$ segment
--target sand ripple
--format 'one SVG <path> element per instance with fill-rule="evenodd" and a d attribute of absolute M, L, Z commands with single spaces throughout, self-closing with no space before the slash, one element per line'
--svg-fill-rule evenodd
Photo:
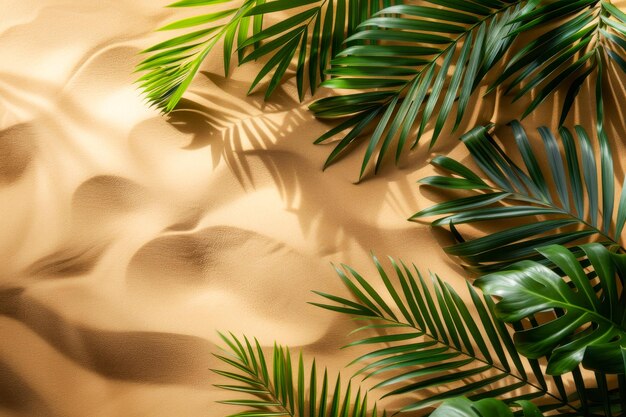
<path fill-rule="evenodd" d="M 132 82 L 136 53 L 164 35 L 152 33 L 173 14 L 153 1 L 11 0 L 0 24 L 0 154 L 0 398 L 1 416 L 124 417 L 221 416 L 229 410 L 213 402 L 222 395 L 210 386 L 217 381 L 208 368 L 216 365 L 210 354 L 218 340 L 216 329 L 257 336 L 268 347 L 276 340 L 303 348 L 337 372 L 354 353 L 339 350 L 352 323 L 306 304 L 316 297 L 309 291 L 344 292 L 329 262 L 347 262 L 369 275 L 375 272 L 368 261 L 369 251 L 397 256 L 434 270 L 453 283 L 463 284 L 457 269 L 438 246 L 448 238 L 434 235 L 428 226 L 410 224 L 404 219 L 429 204 L 432 194 L 419 194 L 415 181 L 432 172 L 425 162 L 426 150 L 402 162 L 400 169 L 385 168 L 384 175 L 354 186 L 360 155 L 352 155 L 323 174 L 320 168 L 330 148 L 310 145 L 325 130 L 296 99 L 294 79 L 284 84 L 271 102 L 265 103 L 261 94 L 245 95 L 256 66 L 236 70 L 230 80 L 223 78 L 219 59 L 209 60 L 178 110 L 166 118 L 146 108 Z M 462 159 L 467 156 L 456 140 L 449 140 L 438 150 Z M 476 109 L 477 119 L 490 116 L 496 103 L 487 101 Z M 528 123 L 541 123 L 548 113 Z"/>

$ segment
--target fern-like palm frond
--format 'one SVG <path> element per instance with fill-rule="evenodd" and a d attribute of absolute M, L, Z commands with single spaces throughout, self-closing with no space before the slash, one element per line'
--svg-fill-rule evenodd
<path fill-rule="evenodd" d="M 449 254 L 460 257 L 472 271 L 485 272 L 496 270 L 522 259 L 541 259 L 535 248 L 551 244 L 573 245 L 583 239 L 595 239 L 606 245 L 618 245 L 626 220 L 626 186 L 622 189 L 615 216 L 615 184 L 614 161 L 606 135 L 599 135 L 600 156 L 596 157 L 589 137 L 581 126 L 575 128 L 576 136 L 563 126 L 559 131 L 565 153 L 561 154 L 558 141 L 546 127 L 538 129 L 544 146 L 532 147 L 525 131 L 518 122 L 513 122 L 512 127 L 517 146 L 526 168 L 521 167 L 512 161 L 489 134 L 487 127 L 477 127 L 461 138 L 482 173 L 475 172 L 459 162 L 444 156 L 435 157 L 431 164 L 450 172 L 446 175 L 423 178 L 420 183 L 449 190 L 470 190 L 474 195 L 444 202 L 416 213 L 411 219 L 415 220 L 426 216 L 445 215 L 433 222 L 433 226 L 449 226 L 460 243 L 444 248 Z M 467 241 L 458 233 L 456 226 L 468 223 L 503 225 L 499 231 Z M 541 169 L 538 155 L 546 155 L 549 169 Z M 518 225 L 511 226 L 513 219 Z"/>
<path fill-rule="evenodd" d="M 250 92 L 266 77 L 271 75 L 265 94 L 267 100 L 283 78 L 293 58 L 297 55 L 296 81 L 301 101 L 306 93 L 305 76 L 309 81 L 309 87 L 312 93 L 325 78 L 324 72 L 331 58 L 344 48 L 343 42 L 346 35 L 351 34 L 362 21 L 382 8 L 396 4 L 395 0 L 184 0 L 174 3 L 169 7 L 220 6 L 217 11 L 181 20 L 165 26 L 161 30 L 196 28 L 195 30 L 160 43 L 142 51 L 150 55 L 137 66 L 137 71 L 147 72 L 138 80 L 150 103 L 166 112 L 171 111 L 181 98 L 202 64 L 218 41 L 223 40 L 223 57 L 225 74 L 228 75 L 231 63 L 231 57 L 236 49 L 239 64 L 265 57 L 270 57 L 251 84 Z M 280 12 L 293 12 L 292 16 L 264 28 L 263 23 L 265 15 Z"/>
<path fill-rule="evenodd" d="M 559 0 L 551 2 L 547 2 L 531 12 L 517 18 L 515 22 L 520 24 L 515 33 L 534 31 L 553 21 L 560 22 L 557 27 L 539 35 L 530 41 L 511 58 L 502 74 L 492 85 L 492 89 L 506 82 L 505 93 L 516 90 L 514 101 L 519 99 L 535 91 L 533 99 L 523 114 L 522 118 L 529 114 L 556 90 L 564 85 L 568 85 L 559 124 L 563 124 L 584 82 L 595 70 L 596 74 L 595 80 L 599 103 L 602 98 L 602 83 L 609 56 L 622 71 L 626 73 L 626 14 L 621 11 L 608 0 Z M 598 104 L 598 119 L 602 118 L 602 105 Z"/>
<path fill-rule="evenodd" d="M 525 1 L 475 0 L 471 1 L 449 0 L 425 0 L 435 6 L 397 5 L 382 10 L 361 24 L 358 31 L 346 39 L 348 47 L 333 60 L 331 69 L 326 73 L 334 77 L 321 85 L 329 88 L 366 90 L 367 91 L 321 99 L 309 106 L 318 118 L 348 118 L 319 138 L 315 143 L 321 143 L 348 129 L 348 133 L 337 144 L 325 163 L 325 168 L 353 146 L 362 132 L 372 124 L 376 126 L 368 141 L 360 173 L 361 178 L 374 154 L 378 150 L 375 172 L 377 172 L 392 142 L 396 140 L 396 163 L 403 150 L 413 127 L 418 126 L 417 136 L 412 140 L 411 148 L 416 146 L 430 119 L 436 120 L 430 146 L 435 143 L 451 113 L 454 103 L 458 100 L 454 129 L 458 127 L 468 105 L 470 96 L 487 73 L 512 45 L 517 28 L 522 24 L 515 22 L 528 13 L 538 4 L 538 0 Z"/>
<path fill-rule="evenodd" d="M 458 396 L 467 396 L 474 401 L 491 397 L 498 397 L 510 403 L 520 400 L 538 399 L 543 411 L 561 409 L 563 413 L 576 415 L 590 405 L 577 400 L 585 397 L 584 385 L 576 387 L 582 390 L 578 396 L 568 390 L 561 377 L 545 377 L 537 359 L 531 359 L 526 365 L 515 349 L 507 328 L 494 316 L 492 298 L 483 298 L 468 284 L 472 303 L 467 305 L 454 289 L 432 274 L 432 286 L 428 285 L 415 266 L 411 269 L 404 264 L 391 260 L 398 281 L 394 283 L 375 257 L 374 261 L 385 289 L 384 293 L 376 291 L 372 283 L 347 266 L 337 270 L 341 279 L 354 296 L 355 300 L 315 291 L 319 295 L 333 303 L 311 303 L 316 306 L 373 322 L 358 330 L 376 330 L 384 334 L 358 340 L 348 345 L 382 345 L 352 362 L 364 363 L 357 373 L 383 379 L 374 388 L 388 388 L 385 396 L 402 395 L 430 388 L 445 387 L 446 391 L 423 398 L 405 407 L 403 411 L 421 409 Z M 472 309 L 479 315 L 480 323 L 471 315 Z M 575 369 L 574 378 L 581 379 L 580 372 Z M 385 299 L 393 300 L 390 305 Z M 518 389 L 525 389 L 521 395 Z"/>
<path fill-rule="evenodd" d="M 216 11 L 180 20 L 165 26 L 159 30 L 173 30 L 195 28 L 192 31 L 157 44 L 143 51 L 143 54 L 151 54 L 136 67 L 136 71 L 146 72 L 137 81 L 151 104 L 165 112 L 173 110 L 197 73 L 202 63 L 219 41 L 224 40 L 223 56 L 225 73 L 229 72 L 231 57 L 236 37 L 239 49 L 239 59 L 244 58 L 242 45 L 248 38 L 251 25 L 253 34 L 259 33 L 262 26 L 262 16 L 249 17 L 245 14 L 255 6 L 264 3 L 264 0 L 241 0 L 237 1 L 221 0 L 181 0 L 170 5 L 169 7 L 182 7 L 213 6 L 225 3 L 231 3 Z"/>
<path fill-rule="evenodd" d="M 246 409 L 229 417 L 270 417 L 279 416 L 304 417 L 378 417 L 376 404 L 369 410 L 367 392 L 358 389 L 353 398 L 351 381 L 343 391 L 339 375 L 333 385 L 326 370 L 320 375 L 314 360 L 308 373 L 300 354 L 297 365 L 293 365 L 289 349 L 275 344 L 271 361 L 265 355 L 257 339 L 252 342 L 246 337 L 238 338 L 233 335 L 229 337 L 220 334 L 230 351 L 215 356 L 230 367 L 230 370 L 212 370 L 216 373 L 232 381 L 232 384 L 220 384 L 215 386 L 245 396 L 249 398 L 221 401 L 224 403 Z M 382 417 L 387 414 L 383 412 Z"/>
<path fill-rule="evenodd" d="M 244 42 L 243 47 L 249 46 L 262 41 L 267 41 L 247 55 L 241 63 L 272 55 L 251 84 L 250 92 L 270 71 L 274 71 L 265 94 L 266 99 L 270 96 L 284 75 L 293 57 L 297 54 L 296 81 L 299 97 L 301 101 L 306 93 L 305 78 L 308 78 L 310 91 L 314 93 L 319 83 L 325 80 L 327 68 L 331 59 L 344 49 L 345 36 L 352 34 L 363 20 L 384 8 L 399 2 L 394 0 L 273 0 L 253 8 L 246 14 L 255 16 L 284 11 L 301 6 L 307 6 L 305 9 L 292 16 L 261 31 Z"/>

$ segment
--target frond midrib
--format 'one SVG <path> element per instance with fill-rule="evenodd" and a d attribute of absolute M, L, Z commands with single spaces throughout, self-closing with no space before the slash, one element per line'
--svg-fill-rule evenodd
<path fill-rule="evenodd" d="M 242 362 L 242 364 L 257 383 L 267 391 L 267 396 L 272 403 L 271 406 L 276 408 L 285 413 L 291 417 L 305 417 L 303 416 L 297 416 L 294 410 L 290 410 L 285 402 L 279 398 L 276 387 L 272 384 L 271 380 L 266 381 L 261 376 L 257 370 L 250 367 L 249 363 L 242 358 L 238 356 L 238 357 Z"/>
<path fill-rule="evenodd" d="M 382 316 L 377 316 L 376 318 L 390 323 L 402 325 L 406 327 L 411 328 L 420 332 L 425 336 L 446 347 L 474 360 L 482 363 L 498 371 L 502 374 L 512 378 L 516 379 L 546 396 L 550 397 L 562 405 L 570 408 L 580 414 L 581 410 L 570 403 L 568 399 L 559 397 L 553 394 L 539 385 L 522 376 L 507 370 L 495 361 L 491 362 L 477 354 L 472 354 L 454 346 L 454 345 L 430 334 L 428 330 L 422 329 L 411 323 L 406 323 Z"/>
<path fill-rule="evenodd" d="M 408 87 L 420 79 L 420 78 L 431 66 L 435 65 L 438 59 L 450 51 L 451 49 L 456 47 L 459 41 L 466 37 L 482 24 L 486 22 L 513 7 L 528 0 L 517 0 L 514 2 L 510 3 L 494 12 L 481 18 L 469 27 L 455 39 L 451 40 L 450 44 L 444 48 L 432 58 L 429 63 L 425 64 L 413 77 L 407 79 L 406 83 L 383 101 L 381 101 L 379 108 L 385 108 L 395 99 L 401 96 Z"/>
<path fill-rule="evenodd" d="M 621 246 L 619 242 L 615 240 L 604 232 L 598 227 L 593 225 L 573 211 L 569 211 L 553 202 L 538 199 L 530 195 L 523 194 L 518 192 L 514 192 L 496 186 L 492 186 L 489 188 L 495 192 L 505 192 L 510 195 L 503 199 L 505 201 L 510 200 L 519 201 L 523 201 L 540 206 L 546 207 L 558 212 L 563 215 L 571 218 L 587 228 L 593 231 L 607 240 L 612 245 L 618 246 L 623 253 L 626 249 Z"/>

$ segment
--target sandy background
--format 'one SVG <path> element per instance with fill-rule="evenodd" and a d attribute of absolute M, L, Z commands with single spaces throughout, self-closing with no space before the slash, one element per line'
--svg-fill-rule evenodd
<path fill-rule="evenodd" d="M 361 155 L 353 155 L 323 174 L 320 167 L 331 148 L 310 144 L 326 128 L 306 111 L 306 104 L 297 103 L 293 79 L 288 80 L 269 103 L 263 103 L 262 94 L 246 97 L 247 88 L 258 67 L 249 66 L 235 70 L 231 80 L 223 79 L 220 50 L 204 67 L 182 104 L 185 109 L 164 117 L 146 107 L 133 83 L 137 52 L 162 38 L 152 30 L 184 14 L 162 8 L 168 1 L 0 0 L 0 257 L 0 416 L 122 417 L 223 416 L 232 409 L 213 402 L 225 396 L 211 385 L 219 381 L 208 369 L 217 365 L 211 354 L 218 340 L 216 329 L 258 337 L 268 347 L 276 340 L 315 356 L 335 374 L 356 352 L 336 350 L 348 341 L 349 320 L 305 304 L 317 298 L 309 290 L 344 293 L 329 262 L 344 262 L 373 277 L 369 250 L 415 262 L 421 269 L 432 269 L 462 290 L 464 276 L 440 248 L 450 238 L 404 219 L 435 200 L 433 192 L 418 189 L 415 181 L 431 173 L 424 149 L 402 163 L 401 170 L 388 166 L 380 176 L 354 186 Z M 483 100 L 465 126 L 476 120 L 507 120 L 525 104 L 511 106 Z M 462 159 L 467 155 L 455 138 L 442 138 L 436 151 Z M 525 125 L 531 128 L 556 117 L 556 106 L 546 103 Z M 606 104 L 620 121 L 609 129 L 612 138 L 626 138 L 619 107 L 613 101 Z M 592 111 L 589 99 L 573 117 L 584 122 Z M 612 77 L 617 97 L 623 96 L 623 82 Z"/>

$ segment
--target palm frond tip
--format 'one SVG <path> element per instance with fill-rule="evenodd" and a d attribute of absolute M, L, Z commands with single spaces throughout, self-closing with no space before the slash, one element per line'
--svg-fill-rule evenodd
<path fill-rule="evenodd" d="M 229 417 L 271 417 L 275 416 L 308 417 L 386 417 L 386 412 L 378 413 L 376 404 L 370 409 L 368 405 L 368 393 L 358 388 L 355 393 L 350 381 L 343 390 L 339 375 L 333 385 L 325 368 L 323 374 L 319 372 L 314 360 L 309 370 L 305 368 L 301 353 L 296 364 L 292 364 L 292 357 L 288 348 L 274 344 L 272 358 L 266 357 L 257 339 L 251 341 L 246 337 L 238 338 L 233 335 L 227 336 L 220 334 L 230 350 L 223 355 L 216 355 L 223 363 L 229 366 L 230 370 L 213 370 L 219 375 L 232 381 L 232 384 L 219 384 L 218 387 L 231 392 L 247 396 L 247 398 L 222 401 L 222 403 L 246 409 Z"/>
<path fill-rule="evenodd" d="M 224 66 L 226 74 L 228 74 L 235 36 L 239 46 L 247 39 L 251 24 L 253 33 L 260 31 L 262 23 L 260 17 L 252 19 L 245 13 L 265 0 L 246 0 L 237 2 L 238 6 L 229 8 L 180 20 L 164 26 L 161 30 L 196 29 L 191 32 L 178 36 L 157 44 L 143 51 L 144 54 L 151 54 L 136 67 L 136 71 L 145 72 L 137 81 L 151 104 L 165 112 L 173 110 L 199 70 L 202 63 L 219 41 L 224 39 Z M 169 5 L 173 7 L 211 6 L 228 2 L 228 0 L 183 0 Z"/>
<path fill-rule="evenodd" d="M 377 150 L 375 172 L 379 169 L 392 142 L 396 140 L 396 163 L 399 159 L 414 125 L 419 129 L 410 148 L 416 146 L 430 120 L 436 120 L 430 146 L 435 143 L 452 111 L 454 102 L 458 101 L 454 129 L 458 127 L 468 105 L 470 97 L 486 74 L 513 44 L 515 31 L 519 25 L 516 20 L 533 9 L 539 1 L 488 1 L 466 2 L 443 0 L 426 1 L 442 8 L 411 5 L 397 5 L 382 10 L 361 24 L 358 31 L 346 39 L 348 47 L 333 60 L 328 74 L 336 76 L 321 84 L 326 87 L 340 89 L 364 89 L 368 91 L 330 97 L 319 100 L 309 107 L 319 118 L 336 118 L 347 117 L 345 121 L 319 138 L 315 143 L 321 143 L 348 129 L 348 133 L 336 145 L 325 163 L 326 168 L 351 148 L 369 125 L 375 126 L 364 155 L 360 173 L 361 178 Z M 454 68 L 451 76 L 447 76 L 450 68 Z"/>

